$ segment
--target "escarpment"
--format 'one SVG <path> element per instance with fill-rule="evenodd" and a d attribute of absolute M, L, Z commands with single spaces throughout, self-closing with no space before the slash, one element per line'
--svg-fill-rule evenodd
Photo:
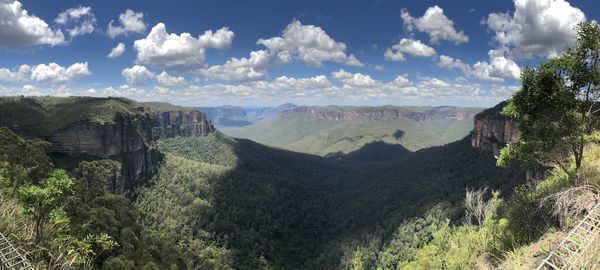
<path fill-rule="evenodd" d="M 475 116 L 474 121 L 474 128 L 471 137 L 472 146 L 481 150 L 491 152 L 497 157 L 501 148 L 505 145 L 510 143 L 514 143 L 518 141 L 519 135 L 517 128 L 516 123 L 504 117 L 500 113 L 506 102 L 502 102 L 494 107 L 486 110 Z"/>
<path fill-rule="evenodd" d="M 380 107 L 339 107 L 337 106 L 323 107 L 302 106 L 296 108 L 280 112 L 280 117 L 286 118 L 295 117 L 300 117 L 304 119 L 311 120 L 346 121 L 353 121 L 357 122 L 364 121 L 376 121 L 387 120 L 408 119 L 414 121 L 424 121 L 442 119 L 462 120 L 467 119 L 473 119 L 479 110 L 475 109 L 448 107 L 436 107 L 424 108 L 417 110 L 413 108 L 407 107 L 386 106 Z"/>
<path fill-rule="evenodd" d="M 140 115 L 128 115 L 116 114 L 113 123 L 107 124 L 98 124 L 85 121 L 77 122 L 53 133 L 46 138 L 53 145 L 48 152 L 66 154 L 72 157 L 91 156 L 115 160 L 121 162 L 120 172 L 115 173 L 115 179 L 106 187 L 111 191 L 117 193 L 127 193 L 144 184 L 144 181 L 154 174 L 162 157 L 160 153 L 151 146 L 155 140 L 162 138 L 198 136 L 203 136 L 215 130 L 204 113 L 197 111 L 184 112 L 180 111 L 170 111 Z"/>
<path fill-rule="evenodd" d="M 40 138 L 51 143 L 48 154 L 56 160 L 58 165 L 70 169 L 77 165 L 75 161 L 67 165 L 59 163 L 66 158 L 78 161 L 85 160 L 110 159 L 119 162 L 113 166 L 113 176 L 107 184 L 107 189 L 113 193 L 124 194 L 132 194 L 136 187 L 142 186 L 156 171 L 159 163 L 162 159 L 162 154 L 154 148 L 154 142 L 161 138 L 199 136 L 203 136 L 215 130 L 213 126 L 204 113 L 195 110 L 175 111 L 153 111 L 141 104 L 126 99 L 110 98 L 50 98 L 4 98 L 0 101 L 4 108 L 19 108 L 20 114 L 2 114 L 0 109 L 0 126 L 7 126 L 19 135 L 29 138 Z M 65 110 L 74 111 L 69 115 L 64 115 Z"/>

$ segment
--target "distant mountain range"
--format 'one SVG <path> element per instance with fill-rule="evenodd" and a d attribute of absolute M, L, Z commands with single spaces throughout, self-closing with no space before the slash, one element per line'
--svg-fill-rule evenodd
<path fill-rule="evenodd" d="M 276 116 L 279 112 L 296 108 L 296 104 L 286 103 L 276 107 L 245 107 L 228 105 L 211 107 L 195 107 L 194 109 L 204 112 L 207 116 L 215 125 L 223 127 L 236 127 L 247 126 L 271 117 Z"/>
<path fill-rule="evenodd" d="M 223 132 L 234 137 L 251 139 L 260 143 L 299 152 L 328 156 L 345 154 L 355 151 L 368 144 L 375 142 L 401 146 L 410 152 L 433 146 L 443 145 L 460 139 L 468 135 L 473 125 L 475 115 L 483 109 L 477 108 L 449 107 L 424 107 L 390 106 L 367 107 L 357 106 L 306 106 L 292 107 L 288 106 L 286 110 L 280 110 L 277 114 L 250 125 L 231 127 L 216 127 Z"/>

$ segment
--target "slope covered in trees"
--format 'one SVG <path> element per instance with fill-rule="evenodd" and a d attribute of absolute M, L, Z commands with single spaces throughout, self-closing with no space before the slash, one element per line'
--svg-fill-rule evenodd
<path fill-rule="evenodd" d="M 409 150 L 414 151 L 433 146 L 443 145 L 460 139 L 467 135 L 472 128 L 473 116 L 481 110 L 476 108 L 434 107 L 409 107 L 383 106 L 381 107 L 300 107 L 293 110 L 284 111 L 270 119 L 255 124 L 237 128 L 222 128 L 223 132 L 233 137 L 250 139 L 263 144 L 299 152 L 324 156 L 328 155 L 345 154 L 355 151 L 367 144 L 377 141 L 389 144 L 400 145 Z"/>
<path fill-rule="evenodd" d="M 418 223 L 427 218 L 430 207 L 438 205 L 439 212 L 449 214 L 435 219 L 449 218 L 455 221 L 460 219 L 460 202 L 464 196 L 464 186 L 480 187 L 488 186 L 509 191 L 524 176 L 520 170 L 495 168 L 493 157 L 470 147 L 467 139 L 446 146 L 423 150 L 394 161 L 364 164 L 347 160 L 343 162 L 266 147 L 247 140 L 232 139 L 218 133 L 204 137 L 176 138 L 159 141 L 159 148 L 168 154 L 164 164 L 150 186 L 141 191 L 137 204 L 149 218 L 148 223 L 153 228 L 165 232 L 198 255 L 207 252 L 202 246 L 193 246 L 194 240 L 221 244 L 217 253 L 228 259 L 216 260 L 216 265 L 238 269 L 328 269 L 343 267 L 353 254 L 354 248 L 364 241 L 377 241 L 381 244 L 389 242 L 398 226 L 404 223 Z M 415 249 L 427 243 L 426 237 L 407 246 L 408 249 Z"/>

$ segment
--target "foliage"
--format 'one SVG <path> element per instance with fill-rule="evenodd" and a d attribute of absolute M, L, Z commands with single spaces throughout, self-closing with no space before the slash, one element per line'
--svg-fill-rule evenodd
<path fill-rule="evenodd" d="M 7 128 L 0 126 L 0 163 L 6 163 L 11 165 L 5 167 L 6 173 L 6 180 L 10 180 L 10 183 L 5 183 L 15 190 L 19 185 L 30 183 L 35 183 L 41 180 L 52 170 L 53 166 L 45 152 L 49 144 L 43 141 L 37 140 L 27 141 L 16 135 Z"/>
<path fill-rule="evenodd" d="M 569 153 L 574 161 L 574 171 L 576 175 L 581 165 L 588 139 L 598 127 L 599 122 L 596 103 L 600 97 L 600 27 L 593 22 L 583 22 L 578 26 L 577 31 L 578 36 L 576 45 L 558 57 L 545 61 L 536 68 L 529 68 L 524 70 L 521 75 L 522 87 L 512 98 L 502 112 L 506 116 L 517 121 L 520 137 L 519 142 L 502 150 L 497 164 L 503 165 L 514 159 L 522 160 L 527 166 L 534 166 L 539 163 L 546 164 L 551 162 L 560 166 L 567 171 L 564 162 L 565 153 Z"/>
<path fill-rule="evenodd" d="M 24 205 L 25 212 L 26 212 L 32 215 L 35 223 L 35 238 L 37 242 L 43 241 L 44 239 L 43 231 L 44 223 L 49 221 L 49 218 L 52 213 L 58 211 L 62 211 L 62 207 L 66 196 L 70 193 L 73 185 L 73 179 L 68 176 L 64 170 L 58 169 L 50 173 L 47 179 L 42 180 L 39 185 L 28 185 L 20 188 L 19 193 L 19 197 Z"/>
<path fill-rule="evenodd" d="M 157 266 L 162 269 L 183 268 L 185 264 L 185 260 L 176 246 L 163 235 L 152 230 L 149 230 L 140 224 L 141 215 L 130 200 L 121 195 L 117 195 L 106 192 L 106 187 L 110 177 L 112 177 L 113 161 L 102 160 L 89 162 L 81 162 L 76 171 L 79 178 L 74 187 L 74 195 L 68 198 L 68 203 L 65 209 L 71 220 L 71 233 L 74 237 L 85 239 L 94 236 L 92 244 L 81 245 L 94 255 L 94 265 L 103 269 L 139 269 L 153 265 Z M 107 249 L 102 243 L 100 236 L 104 236 L 114 240 L 117 244 Z"/>
<path fill-rule="evenodd" d="M 80 121 L 87 121 L 102 124 L 114 123 L 114 116 L 117 114 L 132 115 L 141 115 L 151 112 L 143 104 L 124 98 L 65 97 L 0 97 L 0 126 L 9 127 L 22 133 L 34 136 L 45 136 L 70 124 Z"/>

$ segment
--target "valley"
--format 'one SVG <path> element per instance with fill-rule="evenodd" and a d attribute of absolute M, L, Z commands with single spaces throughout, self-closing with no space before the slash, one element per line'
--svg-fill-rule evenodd
<path fill-rule="evenodd" d="M 230 136 L 250 139 L 263 144 L 294 151 L 324 156 L 344 155 L 358 150 L 367 144 L 375 142 L 388 144 L 412 151 L 446 144 L 460 139 L 468 135 L 472 128 L 474 116 L 483 109 L 476 108 L 444 107 L 403 107 L 393 106 L 371 107 L 313 107 L 302 106 L 291 109 L 283 110 L 269 118 L 265 119 L 254 124 L 249 124 L 242 127 L 220 127 L 221 131 Z"/>
<path fill-rule="evenodd" d="M 365 241 L 391 242 L 391 234 L 405 222 L 425 218 L 433 207 L 440 209 L 435 218 L 459 221 L 461 203 L 466 187 L 489 187 L 507 194 L 524 179 L 524 172 L 517 168 L 505 169 L 497 168 L 490 149 L 473 147 L 469 136 L 442 146 L 408 150 L 396 141 L 391 143 L 369 136 L 369 130 L 356 128 L 354 132 L 366 138 L 363 145 L 350 153 L 324 157 L 268 147 L 246 139 L 235 139 L 215 130 L 205 114 L 192 109 L 161 103 L 144 104 L 122 99 L 57 98 L 14 98 L 1 98 L 3 111 L 0 123 L 13 128 L 16 133 L 29 138 L 37 136 L 54 144 L 47 151 L 55 166 L 74 172 L 81 170 L 82 164 L 110 164 L 107 175 L 96 180 L 98 187 L 132 202 L 144 221 L 144 228 L 159 234 L 180 250 L 180 263 L 215 269 L 252 269 L 265 268 L 288 269 L 332 269 L 348 263 L 353 255 L 352 250 Z M 409 127 L 428 126 L 428 133 L 435 127 L 441 132 L 453 130 L 452 125 L 472 125 L 477 109 L 437 108 L 394 108 L 392 118 L 375 120 L 380 127 L 391 124 L 390 134 L 399 133 L 391 123 L 395 121 Z M 80 108 L 75 112 L 80 118 L 51 124 L 58 127 L 50 129 L 34 123 L 66 108 Z M 343 119 L 347 122 L 368 122 L 391 112 L 388 108 L 371 115 L 369 108 L 357 119 Z M 82 117 L 93 115 L 93 108 L 103 108 L 106 121 Z M 315 117 L 311 114 L 289 116 L 285 110 L 272 117 L 301 119 Z M 105 135 L 103 129 L 129 133 L 127 139 Z M 117 248 L 107 255 L 135 262 L 135 257 L 124 257 Z M 494 133 L 478 131 L 489 139 L 501 143 Z M 412 257 L 406 254 L 390 264 L 399 265 Z M 159 256 L 154 259 L 165 267 L 170 263 Z M 121 245 L 127 241 L 117 234 L 112 236 Z M 327 114 L 342 119 L 337 108 Z M 414 249 L 420 247 L 424 242 L 419 241 L 412 244 Z M 380 247 L 368 252 L 385 252 Z M 458 136 L 462 131 L 447 137 Z M 339 120 L 323 120 L 334 123 Z"/>
<path fill-rule="evenodd" d="M 600 269 L 600 25 L 600 1 L 546 0 L 465 1 L 440 0 L 432 1 L 276 1 L 42 1 L 0 0 L 0 270 L 530 270 Z"/>

